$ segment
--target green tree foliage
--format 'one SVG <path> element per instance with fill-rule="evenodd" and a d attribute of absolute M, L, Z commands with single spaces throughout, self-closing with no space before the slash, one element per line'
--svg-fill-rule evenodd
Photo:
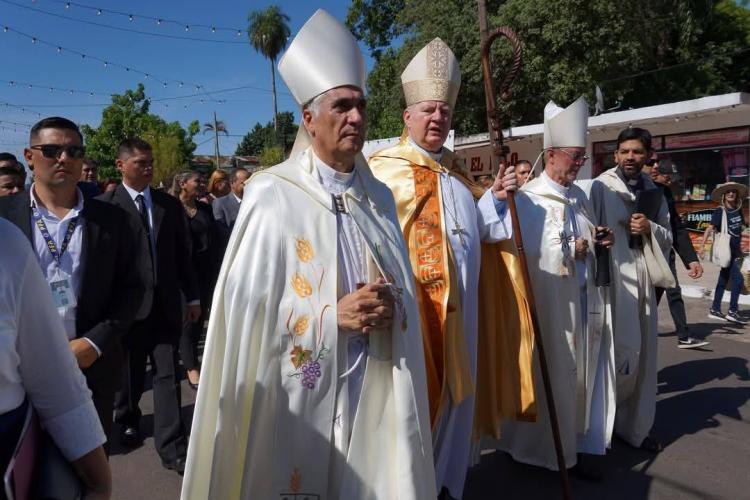
<path fill-rule="evenodd" d="M 290 35 L 289 18 L 277 5 L 272 5 L 265 9 L 254 11 L 248 16 L 249 26 L 247 31 L 251 43 L 254 49 L 269 60 L 271 68 L 273 104 L 274 128 L 278 129 L 275 119 L 278 114 L 275 75 L 276 60 L 281 51 L 285 48 Z"/>
<path fill-rule="evenodd" d="M 284 161 L 285 157 L 283 147 L 276 145 L 272 145 L 264 147 L 259 156 L 261 166 L 266 167 L 275 165 Z"/>
<path fill-rule="evenodd" d="M 101 124 L 95 128 L 85 124 L 81 128 L 86 140 L 87 156 L 100 163 L 100 177 L 120 177 L 115 165 L 118 144 L 123 140 L 132 137 L 140 137 L 149 142 L 154 148 L 154 182 L 167 181 L 180 169 L 185 168 L 191 158 L 196 146 L 192 139 L 200 130 L 198 121 L 191 122 L 186 131 L 178 122 L 167 122 L 160 117 L 149 112 L 150 102 L 145 94 L 144 86 L 140 83 L 135 90 L 128 90 L 121 95 L 116 94 L 112 95 L 112 104 L 103 110 Z"/>
<path fill-rule="evenodd" d="M 728 92 L 750 90 L 750 14 L 746 1 L 722 0 L 644 0 L 636 5 L 606 0 L 488 0 L 489 26 L 509 26 L 515 29 L 523 42 L 524 58 L 521 74 L 514 85 L 514 99 L 501 107 L 514 125 L 540 123 L 545 103 L 551 99 L 565 105 L 584 93 L 593 104 L 595 85 L 604 91 L 606 108 L 620 100 L 624 109 L 665 103 Z M 377 61 L 368 78 L 368 107 L 370 138 L 398 135 L 402 128 L 403 100 L 399 76 L 414 54 L 434 37 L 440 37 L 451 47 L 460 62 L 463 78 L 453 121 L 454 128 L 462 135 L 486 131 L 485 104 L 480 62 L 480 40 L 476 0 L 386 0 L 355 0 L 350 7 L 347 20 L 355 35 L 367 44 Z M 493 67 L 497 75 L 503 74 L 509 64 L 510 46 L 501 38 L 493 47 Z M 402 8 L 395 16 L 390 9 L 400 4 Z"/>
<path fill-rule="evenodd" d="M 297 132 L 298 127 L 294 122 L 294 114 L 288 111 L 277 114 L 278 133 L 274 131 L 273 122 L 269 122 L 264 126 L 257 122 L 252 130 L 245 135 L 235 151 L 235 155 L 246 156 L 261 156 L 262 151 L 267 147 L 276 146 L 281 146 L 285 150 L 292 145 Z"/>

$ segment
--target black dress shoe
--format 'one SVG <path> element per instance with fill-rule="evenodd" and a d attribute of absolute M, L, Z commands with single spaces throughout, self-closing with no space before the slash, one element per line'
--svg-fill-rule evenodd
<path fill-rule="evenodd" d="M 577 463 L 576 465 L 569 469 L 571 475 L 585 481 L 592 482 L 603 482 L 603 473 L 598 468 L 585 464 Z"/>
<path fill-rule="evenodd" d="M 128 426 L 123 426 L 120 433 L 120 441 L 124 446 L 133 448 L 141 445 L 143 440 L 138 429 L 134 427 Z"/>
<path fill-rule="evenodd" d="M 172 461 L 162 461 L 163 467 L 167 469 L 176 471 L 179 475 L 183 475 L 184 473 L 186 461 L 184 457 L 179 457 Z"/>

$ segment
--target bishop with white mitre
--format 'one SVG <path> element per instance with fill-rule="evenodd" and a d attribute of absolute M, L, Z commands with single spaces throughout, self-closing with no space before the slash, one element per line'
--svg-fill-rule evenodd
<path fill-rule="evenodd" d="M 604 455 L 611 442 L 615 408 L 614 352 L 611 325 L 611 311 L 606 300 L 607 288 L 595 286 L 595 233 L 600 232 L 605 246 L 611 246 L 611 230 L 597 225 L 592 206 L 584 191 L 573 182 L 585 161 L 588 114 L 588 105 L 582 96 L 564 110 L 551 101 L 544 110 L 544 169 L 541 175 L 528 182 L 518 193 L 516 201 L 522 235 L 556 410 L 566 467 L 573 467 L 577 461 L 577 453 Z M 539 405 L 537 423 L 505 422 L 501 430 L 500 447 L 518 461 L 554 470 L 558 469 L 538 356 L 534 356 L 534 382 Z"/>
<path fill-rule="evenodd" d="M 255 174 L 247 183 L 244 200 L 225 256 L 214 297 L 182 493 L 182 499 L 427 499 L 436 497 L 424 362 L 418 310 L 408 253 L 404 245 L 391 192 L 372 175 L 361 153 L 365 132 L 364 61 L 355 40 L 344 25 L 320 9 L 303 26 L 279 63 L 279 72 L 302 110 L 302 123 L 290 160 Z"/>

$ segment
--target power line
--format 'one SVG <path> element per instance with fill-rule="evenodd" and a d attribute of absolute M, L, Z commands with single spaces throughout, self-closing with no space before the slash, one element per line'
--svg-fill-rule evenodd
<path fill-rule="evenodd" d="M 195 87 L 197 91 L 205 90 L 203 85 L 155 76 L 153 73 L 148 72 L 129 66 L 110 61 L 94 56 L 47 41 L 35 36 L 17 30 L 6 25 L 3 25 L 3 33 L 12 33 L 31 40 L 32 44 L 42 44 L 56 49 L 58 53 L 68 53 L 77 55 L 84 59 L 88 59 L 102 63 L 104 68 L 115 67 L 130 72 L 142 75 L 146 79 L 150 78 L 159 83 L 166 88 L 169 81 L 181 87 L 187 83 Z"/>
<path fill-rule="evenodd" d="M 0 79 L 0 83 L 6 83 L 12 87 L 34 89 L 52 92 L 57 92 L 71 94 L 79 94 L 92 96 L 104 96 L 109 97 L 115 94 L 122 95 L 120 91 L 105 92 L 81 89 L 73 89 L 44 84 L 40 84 L 21 81 Z M 211 95 L 244 90 L 254 90 L 254 91 L 271 93 L 272 89 L 267 89 L 251 85 L 241 86 L 223 89 L 211 90 Z M 152 102 L 181 99 L 200 96 L 204 96 L 206 92 L 201 92 L 177 96 L 173 96 L 157 98 L 148 98 Z M 291 94 L 284 92 L 277 92 L 277 94 L 291 97 Z M 226 99 L 215 101 L 225 103 Z"/>
<path fill-rule="evenodd" d="M 224 40 L 173 35 L 162 33 L 156 33 L 106 24 L 67 16 L 24 5 L 8 0 L 0 0 L 0 2 L 12 5 L 35 12 L 66 20 L 108 29 L 145 35 L 150 36 L 180 40 L 241 45 L 247 45 L 248 41 Z"/>
<path fill-rule="evenodd" d="M 11 124 L 11 125 L 22 126 L 28 128 L 29 128 L 33 125 L 27 123 L 17 122 L 4 120 L 0 120 L 0 123 Z"/>
<path fill-rule="evenodd" d="M 131 22 L 137 19 L 142 19 L 154 22 L 159 26 L 169 24 L 175 25 L 188 31 L 197 28 L 206 29 L 213 33 L 220 31 L 229 31 L 234 32 L 237 36 L 241 36 L 244 30 L 241 28 L 212 25 L 208 25 L 200 23 L 194 23 L 172 19 L 164 17 L 157 17 L 121 11 L 88 5 L 70 1 L 62 0 L 46 0 L 52 3 L 62 4 L 66 10 L 70 11 L 74 7 L 94 11 L 99 16 L 106 14 L 111 14 L 127 18 Z"/>

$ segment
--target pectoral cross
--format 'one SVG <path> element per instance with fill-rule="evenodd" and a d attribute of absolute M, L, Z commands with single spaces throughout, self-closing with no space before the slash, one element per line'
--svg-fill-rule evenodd
<path fill-rule="evenodd" d="M 466 244 L 464 238 L 464 234 L 468 234 L 468 233 L 464 228 L 459 225 L 461 224 L 457 224 L 455 225 L 457 226 L 450 230 L 453 235 L 458 235 L 460 241 L 462 246 L 466 246 Z"/>

